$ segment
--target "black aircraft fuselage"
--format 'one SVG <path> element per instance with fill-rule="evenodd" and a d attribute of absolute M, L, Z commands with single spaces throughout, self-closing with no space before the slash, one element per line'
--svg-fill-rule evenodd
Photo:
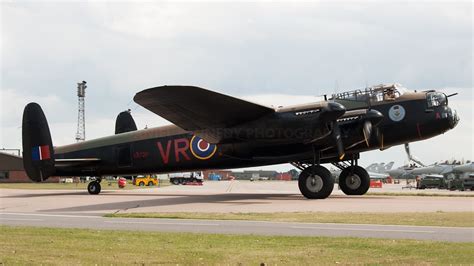
<path fill-rule="evenodd" d="M 179 105 L 169 101 L 149 102 L 149 100 L 171 95 L 154 95 L 149 93 L 170 93 L 170 87 L 162 87 L 146 90 L 136 95 L 135 102 L 177 124 L 162 127 L 137 130 L 131 115 L 128 121 L 134 125 L 115 125 L 130 131 L 103 138 L 53 148 L 47 123 L 41 108 L 36 103 L 29 104 L 25 109 L 23 121 L 23 140 L 25 169 L 32 180 L 41 181 L 50 176 L 89 176 L 128 175 L 151 173 L 181 172 L 208 169 L 226 169 L 293 162 L 303 164 L 335 163 L 346 160 L 357 160 L 361 152 L 377 149 L 384 149 L 397 145 L 431 138 L 455 127 L 459 119 L 456 114 L 448 105 L 447 96 L 436 91 L 414 92 L 392 85 L 334 95 L 330 99 L 310 104 L 270 109 L 248 110 L 253 107 L 242 106 L 242 114 L 226 112 L 226 106 L 217 105 L 215 110 L 202 110 L 183 100 Z M 241 100 L 229 97 L 228 107 L 238 109 Z M 190 90 L 190 94 L 196 93 L 198 99 L 201 93 L 215 93 L 198 88 Z M 42 159 L 35 157 L 39 150 Z M 258 117 L 252 117 L 252 111 Z M 194 110 L 188 114 L 187 109 Z M 179 91 L 182 87 L 173 88 Z"/>

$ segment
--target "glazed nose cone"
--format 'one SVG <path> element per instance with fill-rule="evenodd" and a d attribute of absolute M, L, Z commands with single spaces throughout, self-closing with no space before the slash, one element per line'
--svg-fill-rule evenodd
<path fill-rule="evenodd" d="M 451 109 L 453 108 L 448 107 L 448 119 L 450 127 L 452 130 L 457 125 L 460 119 L 456 111 L 457 110 Z"/>

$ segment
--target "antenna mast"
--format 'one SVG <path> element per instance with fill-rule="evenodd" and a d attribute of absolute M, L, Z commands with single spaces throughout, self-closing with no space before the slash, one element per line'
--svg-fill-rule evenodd
<path fill-rule="evenodd" d="M 86 83 L 88 82 L 84 81 L 80 82 L 82 83 L 77 83 L 78 87 L 77 86 L 78 106 L 78 120 L 77 124 L 76 141 L 80 142 L 85 140 L 85 89 L 87 88 Z"/>

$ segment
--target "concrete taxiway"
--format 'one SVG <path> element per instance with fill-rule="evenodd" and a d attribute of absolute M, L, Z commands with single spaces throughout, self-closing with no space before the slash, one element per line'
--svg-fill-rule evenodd
<path fill-rule="evenodd" d="M 171 186 L 159 188 L 128 190 L 105 190 L 99 195 L 89 195 L 86 191 L 66 190 L 34 190 L 0 189 L 0 225 L 17 225 L 106 229 L 138 230 L 243 234 L 326 236 L 338 236 L 400 238 L 427 240 L 460 241 L 474 242 L 474 228 L 454 228 L 407 226 L 332 224 L 315 224 L 268 222 L 234 221 L 173 220 L 165 219 L 133 219 L 103 218 L 102 215 L 112 213 L 143 212 L 315 212 L 319 211 L 328 212 L 454 212 L 474 212 L 474 197 L 422 196 L 346 196 L 336 188 L 331 196 L 324 200 L 307 200 L 299 194 L 296 182 L 265 182 L 225 181 L 223 182 L 207 182 L 202 186 Z M 400 187 L 385 188 L 395 190 Z"/>
<path fill-rule="evenodd" d="M 318 211 L 331 212 L 434 212 L 438 211 L 449 212 L 466 212 L 474 211 L 474 197 L 457 197 L 373 196 L 347 196 L 336 188 L 331 196 L 324 200 L 307 200 L 299 193 L 296 182 L 255 182 L 236 181 L 232 182 L 207 182 L 202 186 L 171 186 L 159 188 L 128 190 L 105 190 L 99 195 L 89 195 L 85 190 L 28 190 L 0 189 L 0 210 L 14 212 L 35 212 L 85 214 L 103 214 L 117 212 L 262 212 L 314 212 Z M 379 190 L 372 189 L 368 192 Z"/>

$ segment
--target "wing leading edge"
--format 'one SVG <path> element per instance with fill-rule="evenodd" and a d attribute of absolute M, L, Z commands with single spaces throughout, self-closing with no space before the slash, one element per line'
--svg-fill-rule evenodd
<path fill-rule="evenodd" d="M 136 103 L 182 128 L 189 131 L 195 131 L 218 128 L 225 128 L 230 127 L 257 119 L 268 114 L 275 112 L 274 109 L 208 90 L 199 87 L 189 86 L 161 86 L 144 90 L 135 95 L 134 100 Z"/>

